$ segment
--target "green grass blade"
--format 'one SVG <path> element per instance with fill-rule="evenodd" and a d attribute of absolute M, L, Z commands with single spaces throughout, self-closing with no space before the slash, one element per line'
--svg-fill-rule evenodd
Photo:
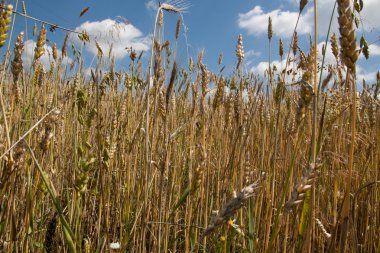
<path fill-rule="evenodd" d="M 177 209 L 184 203 L 185 203 L 186 200 L 189 195 L 191 190 L 190 187 L 187 187 L 182 195 L 178 201 L 173 208 L 170 215 L 171 217 Z"/>
<path fill-rule="evenodd" d="M 288 172 L 285 183 L 283 188 L 282 195 L 280 202 L 278 206 L 278 211 L 274 220 L 273 231 L 270 238 L 268 248 L 266 252 L 269 253 L 273 252 L 275 249 L 275 242 L 280 229 L 280 222 L 282 215 L 281 216 L 282 211 L 286 198 L 287 193 L 290 186 L 290 180 L 292 175 L 296 157 L 296 149 L 297 151 L 299 145 L 302 138 L 298 137 L 298 139 L 295 147 L 294 150 L 291 162 L 289 167 Z"/>
<path fill-rule="evenodd" d="M 43 170 L 36 158 L 33 151 L 27 143 L 26 143 L 31 155 L 46 186 L 49 194 L 58 213 L 60 221 L 63 227 L 64 235 L 66 241 L 68 245 L 70 253 L 76 253 L 76 249 L 74 241 L 74 234 L 63 214 L 63 210 L 58 199 L 57 199 L 53 184 L 51 182 L 47 175 Z"/>

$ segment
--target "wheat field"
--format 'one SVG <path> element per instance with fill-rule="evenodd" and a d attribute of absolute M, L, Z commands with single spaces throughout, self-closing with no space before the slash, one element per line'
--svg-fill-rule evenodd
<path fill-rule="evenodd" d="M 113 56 L 106 57 L 99 43 L 95 67 L 88 76 L 84 73 L 83 60 L 79 57 L 70 64 L 63 62 L 68 46 L 68 37 L 60 45 L 62 54 L 57 54 L 57 46 L 52 47 L 50 68 L 46 68 L 39 59 L 45 54 L 46 28 L 38 22 L 32 68 L 26 70 L 23 65 L 24 33 L 12 34 L 12 16 L 26 13 L 24 1 L 20 13 L 14 11 L 12 6 L 2 2 L 0 20 L 0 46 L 9 47 L 0 67 L 1 88 L 0 141 L 1 166 L 0 174 L 0 252 L 272 252 L 380 252 L 380 71 L 373 85 L 356 79 L 356 62 L 360 54 L 368 55 L 368 45 L 365 39 L 357 39 L 354 15 L 363 9 L 362 1 L 336 0 L 340 34 L 330 34 L 326 37 L 332 46 L 323 49 L 332 51 L 336 62 L 322 67 L 316 46 L 315 36 L 311 36 L 307 53 L 298 47 L 297 26 L 289 46 L 281 41 L 278 50 L 270 47 L 273 35 L 271 18 L 267 24 L 269 55 L 278 54 L 287 63 L 277 72 L 268 66 L 265 78 L 244 71 L 244 38 L 239 34 L 236 44 L 236 67 L 231 74 L 209 71 L 202 52 L 185 66 L 178 66 L 175 53 L 182 23 L 182 13 L 187 7 L 183 1 L 163 2 L 158 9 L 148 64 L 144 64 L 141 53 L 131 50 L 129 68 L 117 70 Z M 174 40 L 167 43 L 162 33 L 166 15 L 178 16 Z M 92 39 L 87 33 L 74 34 L 84 43 Z M 303 10 L 308 1 L 301 0 L 299 14 Z M 218 66 L 222 68 L 222 56 Z"/>

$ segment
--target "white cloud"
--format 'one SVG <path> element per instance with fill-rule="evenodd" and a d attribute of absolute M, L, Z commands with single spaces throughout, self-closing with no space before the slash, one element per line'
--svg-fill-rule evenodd
<path fill-rule="evenodd" d="M 365 1 L 364 2 L 364 6 L 361 15 L 364 24 L 364 28 L 366 31 L 370 31 L 373 29 L 380 29 L 380 17 L 379 13 L 380 5 L 380 1 L 378 0 L 367 0 Z"/>
<path fill-rule="evenodd" d="M 29 69 L 32 65 L 34 57 L 34 51 L 36 46 L 36 42 L 32 40 L 28 40 L 24 42 L 24 51 L 22 57 L 25 69 Z M 52 52 L 52 47 L 48 45 L 45 44 L 44 48 L 45 52 L 42 56 L 41 55 L 40 61 L 44 66 L 45 68 L 49 68 L 52 61 L 53 61 Z M 72 62 L 72 59 L 68 57 L 64 57 L 63 62 L 63 64 Z M 57 53 L 58 57 L 59 57 L 63 56 L 61 50 L 57 49 Z"/>
<path fill-rule="evenodd" d="M 251 68 L 250 71 L 262 77 L 266 77 L 267 79 L 268 62 L 264 61 L 260 62 Z M 286 63 L 286 59 L 283 59 L 282 62 L 275 60 L 271 62 L 271 69 L 274 69 L 274 65 L 275 66 L 277 70 L 275 71 L 274 76 L 276 78 L 283 68 L 285 68 Z M 327 48 L 327 50 L 325 56 L 325 67 L 329 64 L 335 64 L 336 60 L 331 51 L 331 47 L 329 42 Z M 322 61 L 322 47 L 324 43 L 319 43 L 318 46 L 318 54 L 319 58 L 318 60 L 321 65 Z M 293 81 L 293 75 L 291 74 L 286 76 L 286 82 L 288 83 L 292 83 Z M 287 68 L 287 70 L 291 70 L 293 68 L 293 64 L 291 62 Z M 300 75 L 296 73 L 295 78 L 296 82 L 300 77 Z M 324 76 L 326 76 L 328 71 L 324 71 Z M 298 73 L 297 69 L 293 70 L 297 73 Z"/>
<path fill-rule="evenodd" d="M 370 56 L 379 56 L 380 54 L 380 46 L 376 45 L 377 44 L 373 44 L 369 46 L 369 50 Z"/>
<path fill-rule="evenodd" d="M 256 51 L 252 49 L 245 52 L 245 64 L 248 66 L 253 65 L 251 64 L 255 62 L 255 58 L 261 56 L 261 52 Z"/>
<path fill-rule="evenodd" d="M 336 62 L 335 56 L 333 55 L 331 47 L 331 43 L 329 41 L 326 48 L 325 46 L 326 51 L 325 56 L 325 67 L 328 64 L 335 64 Z M 322 59 L 323 55 L 322 52 L 322 48 L 325 43 L 324 42 L 322 42 L 317 45 L 318 50 L 318 56 L 320 64 L 322 63 Z"/>
<path fill-rule="evenodd" d="M 364 78 L 368 82 L 373 82 L 376 78 L 376 71 L 368 71 L 360 65 L 357 65 L 357 81 L 360 83 Z M 251 72 L 263 78 L 268 78 L 268 61 L 262 61 L 257 64 L 250 69 L 250 73 Z M 330 44 L 328 44 L 326 53 L 325 58 L 325 67 L 329 64 L 336 64 L 336 60 L 331 51 Z M 277 70 L 274 73 L 274 77 L 278 78 L 277 77 L 280 73 L 282 68 L 284 68 L 286 60 L 284 59 L 282 62 L 275 60 L 271 62 L 271 68 L 273 69 L 275 65 Z M 320 65 L 322 61 L 322 47 L 323 43 L 318 44 L 318 48 L 320 59 L 319 60 Z M 286 75 L 286 83 L 291 83 L 293 76 L 291 75 Z M 323 74 L 322 80 L 326 76 L 328 72 L 325 70 Z M 299 75 L 295 75 L 295 80 L 297 80 L 301 77 Z M 288 70 L 292 69 L 292 64 L 290 64 L 287 69 Z"/>
<path fill-rule="evenodd" d="M 360 65 L 358 63 L 356 68 L 357 72 L 357 83 L 361 84 L 361 83 L 364 78 L 367 82 L 371 82 L 375 80 L 376 74 L 377 72 L 368 71 Z M 327 45 L 327 48 L 325 56 L 325 66 L 326 66 L 330 64 L 336 65 L 336 60 L 333 54 L 332 53 L 330 41 Z M 376 46 L 377 45 L 373 45 L 369 47 L 371 48 L 372 47 L 372 51 L 370 51 L 370 55 L 380 54 L 380 47 Z M 319 43 L 318 46 L 319 63 L 321 64 L 322 62 L 322 47 L 324 43 Z M 324 74 L 324 78 L 327 74 L 328 73 L 325 69 Z"/>
<path fill-rule="evenodd" d="M 371 59 L 373 57 L 380 56 L 380 47 L 375 44 L 371 44 L 373 45 L 369 45 L 369 58 Z M 365 59 L 364 55 L 362 54 L 364 53 L 360 53 L 359 58 L 360 60 Z"/>
<path fill-rule="evenodd" d="M 368 32 L 372 31 L 374 29 L 380 29 L 380 15 L 378 15 L 378 11 L 380 8 L 380 0 L 365 0 L 364 3 L 364 7 L 361 13 L 360 12 L 360 17 L 362 21 L 364 26 L 362 28 Z M 319 34 L 323 35 L 327 34 L 329 23 L 335 0 L 318 0 L 318 24 Z M 313 7 L 312 2 L 308 6 L 304 15 L 308 17 L 307 19 L 310 21 L 310 25 L 314 24 L 313 23 Z M 337 10 L 335 10 L 331 28 L 332 32 L 339 34 L 337 20 Z"/>
<path fill-rule="evenodd" d="M 271 17 L 272 21 L 273 33 L 278 36 L 285 37 L 289 37 L 292 35 L 298 16 L 298 12 L 285 11 L 280 9 L 276 9 L 266 13 L 263 10 L 261 6 L 255 6 L 254 8 L 246 13 L 239 14 L 238 21 L 238 26 L 243 29 L 247 30 L 248 34 L 253 34 L 257 36 L 267 33 L 268 18 Z M 303 34 L 310 33 L 312 28 L 309 24 L 311 20 L 308 20 L 310 16 L 302 16 L 297 30 L 299 34 Z"/>
<path fill-rule="evenodd" d="M 367 83 L 373 82 L 375 81 L 377 72 L 373 71 L 374 72 L 369 72 L 364 69 L 366 68 L 363 68 L 359 65 L 358 64 L 356 68 L 357 72 L 357 82 L 361 84 L 361 83 L 363 79 L 366 80 Z"/>
<path fill-rule="evenodd" d="M 130 53 L 125 49 L 131 47 L 137 51 L 145 51 L 149 49 L 150 41 L 149 36 L 143 36 L 143 33 L 141 31 L 131 24 L 126 22 L 119 22 L 115 20 L 109 19 L 104 20 L 91 22 L 87 21 L 76 28 L 76 31 L 81 31 L 85 30 L 90 36 L 90 43 L 87 43 L 85 48 L 92 54 L 96 55 L 98 51 L 95 44 L 95 40 L 98 42 L 102 49 L 103 53 L 107 56 L 110 49 L 111 45 L 113 46 L 112 50 L 114 55 L 116 59 L 122 59 Z M 76 41 L 79 42 L 79 39 L 75 36 Z"/>
<path fill-rule="evenodd" d="M 261 76 L 262 77 L 268 77 L 268 68 L 269 66 L 268 61 L 264 61 L 260 62 L 251 68 L 250 71 L 257 75 Z M 275 60 L 271 62 L 271 69 L 273 70 L 275 66 L 276 70 L 274 73 L 274 77 L 277 77 L 277 73 L 278 75 L 280 73 L 282 68 L 285 68 L 286 59 L 283 59 L 282 62 Z M 289 66 L 288 69 L 290 69 Z"/>
<path fill-rule="evenodd" d="M 258 75 L 262 77 L 267 77 L 267 73 L 268 67 L 269 65 L 267 61 L 264 61 L 260 62 L 255 66 L 251 68 L 251 72 L 253 72 L 253 73 Z"/>
<path fill-rule="evenodd" d="M 250 34 L 257 36 L 262 35 L 267 33 L 267 29 L 268 17 L 270 16 L 272 19 L 274 35 L 284 37 L 291 37 L 298 15 L 298 8 L 295 11 L 291 11 L 279 8 L 265 12 L 259 4 L 248 12 L 239 14 L 238 19 L 238 26 L 243 29 L 244 29 Z M 366 0 L 360 17 L 364 25 L 363 29 L 368 32 L 380 29 L 380 15 L 378 15 L 378 11 L 380 8 L 380 0 Z M 329 25 L 330 19 L 335 0 L 320 0 L 317 5 L 318 9 L 318 31 L 321 36 L 326 36 Z M 299 35 L 312 33 L 314 16 L 313 4 L 310 2 L 305 9 L 301 17 L 297 31 Z M 334 32 L 338 34 L 337 15 L 337 11 L 335 11 L 331 26 L 331 33 Z M 299 3 L 299 1 L 289 0 L 288 1 L 298 7 Z"/>
<path fill-rule="evenodd" d="M 153 0 L 150 0 L 145 3 L 145 7 L 150 11 L 152 11 L 156 12 L 158 10 L 158 6 L 157 1 Z"/>
<path fill-rule="evenodd" d="M 357 68 L 357 73 L 356 77 L 358 88 L 362 87 L 362 83 L 363 79 L 368 83 L 372 83 L 376 81 L 376 76 L 377 72 L 375 71 L 368 71 L 364 68 L 359 65 L 357 65 L 356 70 Z M 267 69 L 268 71 L 268 62 L 263 61 L 259 63 L 255 66 L 250 69 L 250 70 L 253 74 L 257 75 L 263 79 L 265 83 L 267 82 L 268 78 Z M 296 74 L 293 80 L 293 74 L 287 75 L 286 76 L 285 78 L 286 84 L 290 84 L 299 81 L 301 77 L 300 72 L 298 73 L 296 69 Z M 271 65 L 272 70 L 274 66 L 278 67 L 273 76 L 274 81 L 276 82 L 277 78 L 280 73 L 281 66 L 281 62 L 277 61 L 273 61 Z M 324 71 L 323 73 L 322 80 L 327 76 L 328 72 Z M 285 60 L 282 61 L 282 66 L 285 67 Z M 291 65 L 288 69 L 288 70 L 291 69 Z M 343 75 L 345 75 L 345 73 L 343 70 Z"/>
<path fill-rule="evenodd" d="M 256 51 L 252 49 L 250 51 L 249 49 L 246 53 L 245 51 L 245 57 L 248 58 L 256 57 L 261 56 L 261 52 Z"/>

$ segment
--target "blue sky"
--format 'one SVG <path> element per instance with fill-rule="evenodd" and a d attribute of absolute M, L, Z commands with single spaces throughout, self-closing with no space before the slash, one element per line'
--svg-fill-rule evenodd
<path fill-rule="evenodd" d="M 272 17 L 274 33 L 271 58 L 275 64 L 281 65 L 278 53 L 279 37 L 283 38 L 285 45 L 289 44 L 299 6 L 299 0 L 217 0 L 185 0 L 190 6 L 183 15 L 187 32 L 188 44 L 184 43 L 183 26 L 179 42 L 178 59 L 180 65 L 187 66 L 187 60 L 186 46 L 194 59 L 201 50 L 205 49 L 204 61 L 210 70 L 216 70 L 220 68 L 217 64 L 219 54 L 223 53 L 226 70 L 229 74 L 236 65 L 235 48 L 238 35 L 243 33 L 245 54 L 245 69 L 262 75 L 267 66 L 268 52 L 268 45 L 266 33 L 268 16 Z M 117 58 L 118 66 L 128 67 L 129 60 L 126 47 L 132 46 L 136 49 L 146 51 L 144 56 L 148 59 L 156 9 L 158 5 L 158 0 L 111 0 L 107 1 L 83 0 L 67 0 L 63 1 L 53 0 L 25 0 L 27 14 L 77 31 L 85 30 L 98 39 L 106 54 L 111 41 L 114 45 L 114 52 Z M 380 68 L 380 44 L 378 40 L 380 33 L 380 15 L 376 14 L 380 7 L 380 0 L 366 0 L 364 4 L 364 8 L 361 18 L 364 26 L 359 28 L 357 35 L 365 34 L 369 42 L 374 42 L 370 48 L 371 59 L 367 61 L 362 58 L 359 60 L 358 79 L 365 78 L 370 81 L 374 80 L 375 74 Z M 309 35 L 312 31 L 313 18 L 312 5 L 312 0 L 304 10 L 298 30 L 302 47 L 307 51 L 307 47 Z M 334 3 L 334 0 L 319 0 L 319 36 L 320 48 L 325 39 L 328 23 Z M 173 40 L 177 16 L 171 14 L 165 14 L 164 39 Z M 96 51 L 94 43 L 89 43 L 83 50 L 86 68 L 90 68 Z M 36 37 L 31 34 L 35 21 L 27 21 L 29 41 L 25 43 L 30 49 L 25 59 L 30 58 Z M 53 33 L 48 31 L 47 38 L 61 47 L 66 32 L 57 30 Z M 17 16 L 15 24 L 15 33 L 26 30 L 24 17 Z M 78 17 L 81 10 L 86 7 L 90 7 L 89 11 L 82 17 Z M 81 48 L 77 38 L 73 36 L 71 40 L 77 48 Z M 333 18 L 333 30 L 337 32 L 336 18 Z M 333 60 L 328 46 L 327 60 Z M 6 1 L 15 5 L 16 1 Z M 48 62 L 47 54 L 44 62 Z M 121 28 L 116 31 L 115 26 Z"/>

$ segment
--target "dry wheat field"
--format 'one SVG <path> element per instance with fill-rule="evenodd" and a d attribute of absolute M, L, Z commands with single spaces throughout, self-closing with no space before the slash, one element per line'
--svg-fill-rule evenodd
<path fill-rule="evenodd" d="M 268 56 L 277 54 L 287 62 L 278 73 L 268 66 L 265 77 L 245 72 L 243 35 L 236 36 L 236 66 L 231 73 L 209 71 L 202 51 L 184 66 L 177 65 L 176 50 L 186 5 L 184 1 L 168 1 L 159 5 L 147 63 L 142 61 L 142 53 L 130 50 L 131 65 L 122 69 L 116 67 L 113 55 L 106 56 L 98 43 L 95 67 L 89 75 L 85 74 L 80 53 L 70 65 L 62 60 L 69 50 L 70 36 L 78 36 L 84 45 L 93 38 L 84 31 L 74 35 L 68 31 L 65 40 L 52 47 L 50 68 L 46 68 L 39 59 L 45 52 L 47 22 L 36 20 L 36 42 L 32 67 L 27 69 L 23 66 L 24 34 L 12 34 L 12 20 L 17 16 L 28 17 L 24 1 L 19 1 L 19 10 L 2 0 L 0 11 L 0 45 L 6 52 L 0 66 L 0 136 L 0 252 L 267 252 L 380 252 L 380 71 L 373 84 L 356 78 L 357 60 L 360 54 L 368 57 L 368 42 L 357 35 L 358 26 L 356 17 L 365 6 L 362 1 L 336 0 L 336 10 L 338 16 L 339 34 L 329 33 L 325 39 L 332 44 L 318 55 L 315 26 L 307 52 L 299 47 L 296 26 L 290 44 L 280 43 L 279 49 L 269 49 Z M 167 14 L 178 18 L 172 41 L 166 41 L 162 32 Z M 327 49 L 334 54 L 335 64 L 323 64 L 322 59 Z M 267 42 L 270 48 L 273 34 L 270 17 L 267 24 Z M 317 6 L 317 1 L 300 0 L 299 15 L 307 4 Z M 61 54 L 57 54 L 57 47 L 61 48 Z M 218 59 L 221 68 L 223 59 Z"/>

